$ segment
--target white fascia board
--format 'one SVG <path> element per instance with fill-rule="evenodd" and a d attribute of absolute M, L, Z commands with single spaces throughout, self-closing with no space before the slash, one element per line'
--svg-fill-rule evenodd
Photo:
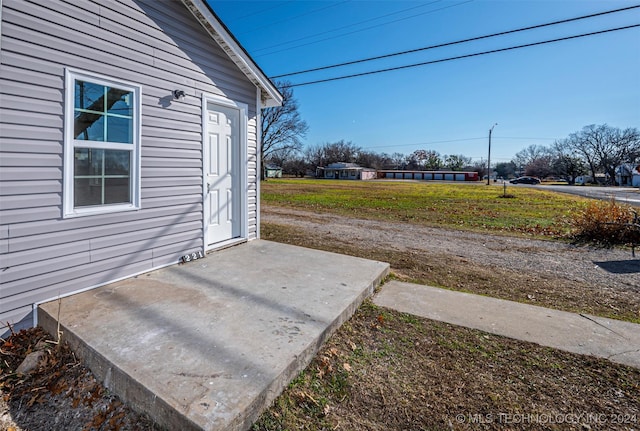
<path fill-rule="evenodd" d="M 262 107 L 282 106 L 283 97 L 274 85 L 264 74 L 257 65 L 212 12 L 210 8 L 204 3 L 204 0 L 181 0 L 212 37 L 222 48 L 232 60 L 253 83 L 260 88 L 262 96 L 261 101 Z"/>

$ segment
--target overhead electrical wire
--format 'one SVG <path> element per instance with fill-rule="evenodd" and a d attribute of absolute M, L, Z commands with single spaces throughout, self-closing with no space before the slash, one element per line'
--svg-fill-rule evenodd
<path fill-rule="evenodd" d="M 345 29 L 353 27 L 373 21 L 402 13 L 419 8 L 422 8 L 441 1 L 443 0 L 435 0 L 425 4 L 415 6 L 390 13 L 361 21 L 351 24 L 314 34 L 283 42 L 257 49 L 251 51 L 252 53 L 256 53 L 281 46 L 298 42 L 304 40 Z M 305 44 L 294 47 L 288 48 L 286 50 L 308 45 L 309 44 Z M 321 40 L 308 43 L 310 44 L 323 41 L 328 39 Z M 421 15 L 423 14 L 409 16 L 409 18 Z M 381 25 L 386 25 L 386 23 L 382 23 Z M 263 55 L 270 55 L 270 53 Z M 281 51 L 275 51 L 274 53 Z"/>
<path fill-rule="evenodd" d="M 256 11 L 251 12 L 251 13 L 228 20 L 224 20 L 227 24 L 239 21 L 248 18 L 252 16 L 258 15 L 271 10 L 276 9 L 293 2 L 295 0 L 289 0 L 283 2 L 279 4 L 270 6 L 263 9 L 260 9 Z"/>
<path fill-rule="evenodd" d="M 329 78 L 315 80 L 301 83 L 289 84 L 285 86 L 288 88 L 297 87 L 321 83 L 334 81 L 358 77 L 382 73 L 411 68 L 433 64 L 468 58 L 508 51 L 558 42 L 568 40 L 591 36 L 640 27 L 640 23 L 631 25 L 593 32 L 559 38 L 543 41 L 496 49 L 475 53 L 456 56 L 406 65 L 387 68 Z"/>
<path fill-rule="evenodd" d="M 274 21 L 264 25 L 258 27 L 254 27 L 249 31 L 244 32 L 237 34 L 240 36 L 247 34 L 253 33 L 264 28 L 270 27 L 274 25 L 293 20 L 303 16 L 309 15 L 320 11 L 335 7 L 342 4 L 349 2 L 353 0 L 344 0 L 339 2 L 330 4 L 325 6 L 302 13 L 295 16 L 290 17 L 278 21 Z"/>
<path fill-rule="evenodd" d="M 376 29 L 381 27 L 387 25 L 424 15 L 455 7 L 475 1 L 476 0 L 465 0 L 458 3 L 434 9 L 421 13 L 412 15 L 407 17 L 399 18 L 395 20 L 372 26 L 367 27 L 349 32 L 302 44 L 262 54 L 255 55 L 255 57 L 262 57 L 310 45 L 341 37 L 342 37 L 372 29 Z M 438 0 L 427 4 L 430 5 L 442 0 Z M 325 34 L 323 32 L 317 35 Z M 292 42 L 284 42 L 287 43 L 294 43 Z M 330 32 L 336 29 L 329 31 Z M 317 36 L 315 35 L 310 37 Z"/>
<path fill-rule="evenodd" d="M 541 24 L 510 30 L 466 39 L 418 48 L 387 54 L 325 66 L 318 67 L 299 71 L 276 75 L 269 78 L 274 79 L 302 74 L 367 62 L 387 58 L 439 48 L 481 40 L 540 28 L 577 21 L 633 9 L 640 8 L 640 5 L 626 7 L 567 19 Z"/>

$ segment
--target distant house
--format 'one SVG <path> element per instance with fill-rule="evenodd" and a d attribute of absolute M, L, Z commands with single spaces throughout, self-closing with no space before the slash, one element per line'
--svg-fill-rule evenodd
<path fill-rule="evenodd" d="M 627 186 L 640 187 L 640 165 L 635 165 L 628 163 L 618 166 L 615 170 L 616 180 L 616 184 L 623 186 Z"/>
<path fill-rule="evenodd" d="M 206 0 L 159 1 L 153 0 L 102 0 L 80 1 L 46 0 L 0 0 L 1 40 L 0 81 L 0 322 L 19 328 L 33 326 L 33 311 L 39 303 L 180 262 L 181 256 L 258 238 L 259 234 L 259 153 L 260 109 L 282 104 L 282 95 L 214 13 Z"/>
<path fill-rule="evenodd" d="M 316 178 L 351 180 L 366 180 L 375 179 L 377 176 L 376 170 L 362 167 L 354 163 L 338 162 L 340 163 L 332 163 L 325 167 L 318 167 L 316 171 Z"/>
<path fill-rule="evenodd" d="M 265 166 L 265 178 L 282 178 L 282 168 L 276 165 L 272 164 L 268 164 L 266 165 Z"/>

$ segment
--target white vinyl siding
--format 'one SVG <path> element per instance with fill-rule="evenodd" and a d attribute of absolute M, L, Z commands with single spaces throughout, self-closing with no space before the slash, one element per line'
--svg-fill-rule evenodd
<path fill-rule="evenodd" d="M 257 111 L 256 88 L 196 20 L 181 1 L 127 0 L 2 0 L 2 54 L 0 58 L 0 235 L 0 323 L 10 322 L 16 329 L 33 324 L 28 315 L 35 303 L 178 262 L 182 255 L 203 249 L 202 164 L 202 93 L 221 95 L 248 106 L 247 152 L 248 240 L 257 237 Z M 101 212 L 90 216 L 67 216 L 67 210 L 73 207 L 73 200 L 66 201 L 73 162 L 65 150 L 68 114 L 66 69 L 139 89 L 140 112 L 138 165 L 133 190 L 139 197 L 132 199 L 132 211 Z M 186 91 L 185 100 L 174 100 L 171 93 L 177 89 Z"/>
<path fill-rule="evenodd" d="M 140 175 L 139 163 L 140 145 L 141 87 L 131 84 L 94 74 L 67 69 L 65 83 L 65 103 L 64 210 L 65 217 L 87 215 L 126 210 L 138 209 L 140 205 Z"/>

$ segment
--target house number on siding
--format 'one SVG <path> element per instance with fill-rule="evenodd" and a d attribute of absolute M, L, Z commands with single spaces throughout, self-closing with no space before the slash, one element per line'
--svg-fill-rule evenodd
<path fill-rule="evenodd" d="M 182 262 L 185 263 L 205 257 L 202 251 L 197 251 L 199 252 L 194 252 L 190 254 L 183 255 L 182 258 Z"/>

